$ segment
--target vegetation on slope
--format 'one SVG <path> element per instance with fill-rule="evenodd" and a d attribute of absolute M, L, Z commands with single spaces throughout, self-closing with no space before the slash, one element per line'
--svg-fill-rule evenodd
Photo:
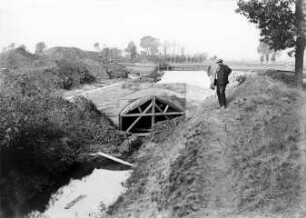
<path fill-rule="evenodd" d="M 48 57 L 63 60 L 69 61 L 83 65 L 87 69 L 88 69 L 91 74 L 97 78 L 107 79 L 120 78 L 127 78 L 128 72 L 127 68 L 122 65 L 114 63 L 110 64 L 102 58 L 102 56 L 97 52 L 82 51 L 82 50 L 77 48 L 71 47 L 73 48 L 67 47 L 55 47 L 45 50 L 43 54 Z"/>
<path fill-rule="evenodd" d="M 50 195 L 61 186 L 66 177 L 69 179 L 70 173 L 78 164 L 89 161 L 84 154 L 92 152 L 91 145 L 98 145 L 99 150 L 111 154 L 119 154 L 123 152 L 119 145 L 124 141 L 124 137 L 116 130 L 109 119 L 104 114 L 97 110 L 93 103 L 83 98 L 75 99 L 74 103 L 69 102 L 60 97 L 55 96 L 39 83 L 30 83 L 33 81 L 20 81 L 18 78 L 10 83 L 3 83 L 0 87 L 0 180 L 0 216 L 7 217 L 14 217 L 27 212 L 32 209 L 42 210 L 44 206 L 48 203 Z"/>
<path fill-rule="evenodd" d="M 68 60 L 60 59 L 53 59 L 29 53 L 21 48 L 17 48 L 3 53 L 0 56 L 0 67 L 2 68 L 0 77 L 2 82 L 5 84 L 13 84 L 18 83 L 24 86 L 33 86 L 40 87 L 44 89 L 54 90 L 59 89 L 70 89 L 79 86 L 80 84 L 89 83 L 95 81 L 95 77 L 91 75 L 87 68 L 81 64 L 76 62 L 72 62 Z"/>
<path fill-rule="evenodd" d="M 112 206 L 105 217 L 175 217 L 235 217 L 239 214 L 252 211 L 256 214 L 263 214 L 269 216 L 276 213 L 285 214 L 299 214 L 305 189 L 305 179 L 301 170 L 304 157 L 301 150 L 300 119 L 299 109 L 305 104 L 305 99 L 300 91 L 291 88 L 283 83 L 277 82 L 265 76 L 248 78 L 237 90 L 232 89 L 229 96 L 230 104 L 229 108 L 225 110 L 217 110 L 211 109 L 213 99 L 206 101 L 192 117 L 182 122 L 174 121 L 157 125 L 154 133 L 143 146 L 140 150 L 137 161 L 138 165 L 127 184 L 129 191 L 119 199 L 117 203 Z M 170 130 L 161 130 L 168 127 Z M 176 126 L 174 130 L 170 128 Z"/>

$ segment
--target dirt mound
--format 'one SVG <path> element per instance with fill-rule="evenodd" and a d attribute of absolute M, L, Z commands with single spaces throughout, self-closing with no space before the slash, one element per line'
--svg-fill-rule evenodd
<path fill-rule="evenodd" d="M 88 56 L 85 52 L 78 48 L 72 47 L 51 47 L 53 48 L 46 49 L 43 53 L 44 55 L 58 59 L 73 60 L 75 61 L 88 58 Z M 98 57 L 95 58 L 98 60 Z"/>
<path fill-rule="evenodd" d="M 52 58 L 61 59 L 67 60 L 83 64 L 89 71 L 93 75 L 98 78 L 106 79 L 109 78 L 111 79 L 116 78 L 127 78 L 128 71 L 126 67 L 118 64 L 113 64 L 103 63 L 103 62 L 98 52 L 94 52 L 84 51 L 80 49 L 72 47 L 54 47 L 44 51 L 44 55 Z"/>
<path fill-rule="evenodd" d="M 54 59 L 43 56 L 34 55 L 20 48 L 11 50 L 0 55 L 0 66 L 2 69 L 0 77 L 3 83 L 7 85 L 11 85 L 21 89 L 21 92 L 29 93 L 34 89 L 48 90 L 61 89 L 70 89 L 78 86 L 81 84 L 93 82 L 95 79 L 89 72 L 85 66 L 79 63 L 63 59 Z"/>
<path fill-rule="evenodd" d="M 250 214 L 269 217 L 279 214 L 283 217 L 291 217 L 295 214 L 299 214 L 305 189 L 305 177 L 301 171 L 304 160 L 299 144 L 303 143 L 300 139 L 300 109 L 306 101 L 301 92 L 263 76 L 247 79 L 238 89 L 234 87 L 229 90 L 229 108 L 225 110 L 210 109 L 216 106 L 213 98 L 209 99 L 189 118 L 181 122 L 173 121 L 159 124 L 151 136 L 140 150 L 137 161 L 138 165 L 127 184 L 129 191 L 118 200 L 109 210 L 105 217 L 161 217 L 165 218 L 184 217 L 237 217 L 240 213 Z M 160 130 L 165 129 L 166 133 Z"/>
<path fill-rule="evenodd" d="M 0 66 L 1 68 L 14 69 L 20 69 L 36 67 L 42 66 L 49 67 L 54 67 L 55 63 L 52 61 L 34 54 L 28 52 L 21 48 L 17 48 L 17 49 L 10 50 L 6 52 L 1 53 L 0 56 Z"/>

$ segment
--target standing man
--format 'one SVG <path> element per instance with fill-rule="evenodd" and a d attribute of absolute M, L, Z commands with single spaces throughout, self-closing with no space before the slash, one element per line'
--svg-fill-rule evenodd
<path fill-rule="evenodd" d="M 226 85 L 229 83 L 228 78 L 228 77 L 232 71 L 227 65 L 223 64 L 223 60 L 222 59 L 218 59 L 216 63 L 218 64 L 215 74 L 214 84 L 217 88 L 216 90 L 219 102 L 220 107 L 217 108 L 226 108 L 226 100 L 225 93 Z"/>

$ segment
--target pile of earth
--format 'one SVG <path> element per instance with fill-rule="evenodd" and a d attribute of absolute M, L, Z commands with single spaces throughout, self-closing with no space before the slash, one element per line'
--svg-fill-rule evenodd
<path fill-rule="evenodd" d="M 3 84 L 9 85 L 14 87 L 18 86 L 24 92 L 33 92 L 34 87 L 43 90 L 70 89 L 86 83 L 90 83 L 96 80 L 95 78 L 83 64 L 63 59 L 56 59 L 30 53 L 21 48 L 17 48 L 0 54 L 0 64 L 1 72 L 0 77 Z"/>
<path fill-rule="evenodd" d="M 306 100 L 305 93 L 264 75 L 248 77 L 243 83 L 228 90 L 229 108 L 222 110 L 215 110 L 216 104 L 213 98 L 207 100 L 189 117 L 157 124 L 152 134 L 146 139 L 137 156 L 137 166 L 126 185 L 129 190 L 101 217 L 160 217 L 164 218 L 189 217 L 304 217 L 306 213 L 303 207 L 305 203 L 305 138 L 306 121 L 302 116 Z"/>
<path fill-rule="evenodd" d="M 55 47 L 47 50 L 42 54 L 38 55 L 30 53 L 21 48 L 14 49 L 0 54 L 0 77 L 2 84 L 8 84 L 13 87 L 21 89 L 21 92 L 28 93 L 63 89 L 67 90 L 78 87 L 83 84 L 94 82 L 97 79 L 127 78 L 128 72 L 127 68 L 118 64 L 105 64 L 101 61 L 97 52 L 88 52 L 75 48 Z M 40 90 L 34 90 L 38 88 Z"/>
<path fill-rule="evenodd" d="M 105 61 L 105 57 L 102 57 L 99 52 L 84 51 L 80 49 L 72 47 L 54 47 L 44 51 L 43 54 L 48 57 L 67 60 L 75 62 L 80 63 L 87 68 L 92 75 L 100 79 L 127 78 L 129 71 L 125 66 L 115 63 L 111 64 Z"/>

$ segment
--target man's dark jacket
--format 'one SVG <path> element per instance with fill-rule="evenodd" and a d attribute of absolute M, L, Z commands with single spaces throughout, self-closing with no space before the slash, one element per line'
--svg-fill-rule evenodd
<path fill-rule="evenodd" d="M 227 65 L 222 65 L 224 64 L 220 65 L 219 66 L 216 73 L 217 75 L 217 81 L 216 81 L 218 85 L 227 85 L 229 83 L 228 78 L 228 77 L 232 71 Z"/>

